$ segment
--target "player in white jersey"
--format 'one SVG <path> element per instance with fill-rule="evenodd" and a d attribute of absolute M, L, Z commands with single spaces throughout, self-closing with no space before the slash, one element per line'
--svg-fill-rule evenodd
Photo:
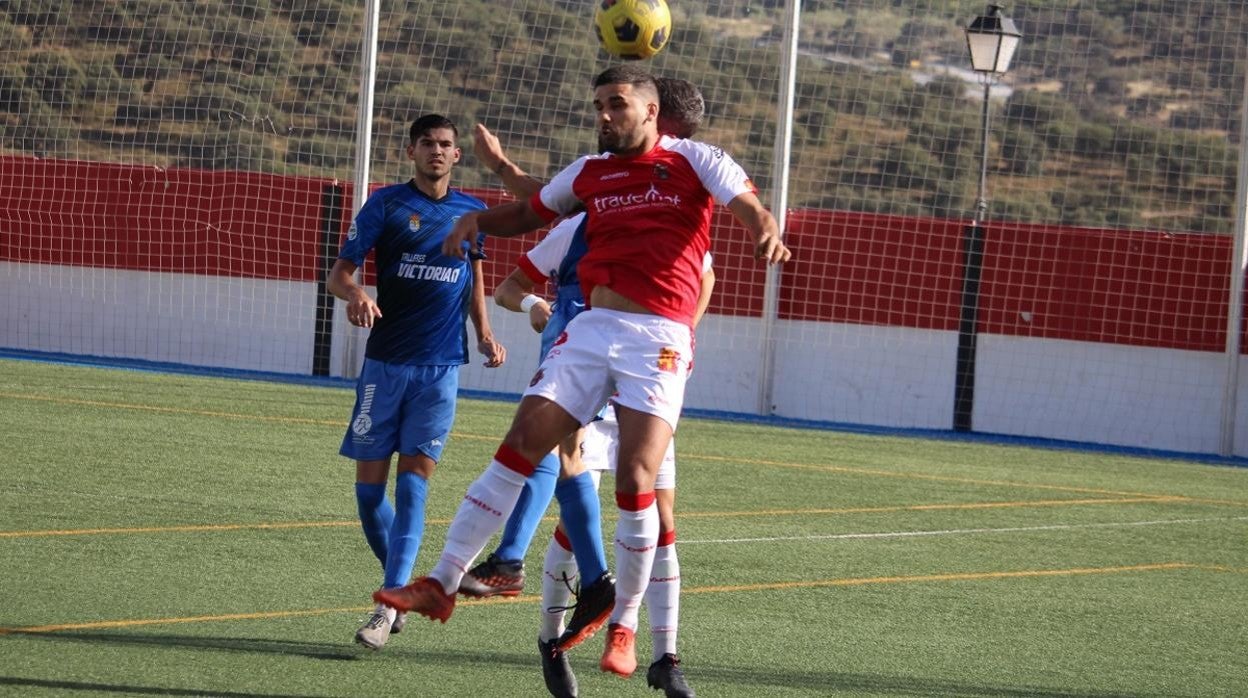
<path fill-rule="evenodd" d="M 639 66 L 627 65 L 606 70 L 593 81 L 599 141 L 608 153 L 582 158 L 555 176 L 537 196 L 461 217 L 443 245 L 448 254 L 462 255 L 461 242 L 474 240 L 479 231 L 510 238 L 536 229 L 582 205 L 588 216 L 589 251 L 578 269 L 591 309 L 578 316 L 547 356 L 521 402 L 511 426 L 489 467 L 470 487 L 448 531 L 446 547 L 430 575 L 399 589 L 378 590 L 375 601 L 444 621 L 450 617 L 461 578 L 512 509 L 535 462 L 592 416 L 614 391 L 620 431 L 616 500 L 619 513 L 615 534 L 616 584 L 607 577 L 583 588 L 572 623 L 559 642 L 564 651 L 582 641 L 611 618 L 600 669 L 628 677 L 636 670 L 634 634 L 658 539 L 659 523 L 653 482 L 677 424 L 692 355 L 692 323 L 696 310 L 702 260 L 709 247 L 709 223 L 714 203 L 724 204 L 754 237 L 756 259 L 779 264 L 791 257 L 774 218 L 762 205 L 741 168 L 719 148 L 658 134 L 658 96 L 653 77 Z"/>

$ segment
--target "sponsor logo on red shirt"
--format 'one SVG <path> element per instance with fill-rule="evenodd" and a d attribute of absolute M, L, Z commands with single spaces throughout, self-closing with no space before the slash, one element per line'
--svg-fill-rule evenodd
<path fill-rule="evenodd" d="M 650 189 L 644 193 L 613 194 L 604 196 L 594 197 L 592 203 L 596 212 L 601 213 L 617 209 L 629 209 L 643 207 L 666 206 L 680 206 L 681 200 L 678 194 L 668 195 L 664 194 L 652 183 Z"/>

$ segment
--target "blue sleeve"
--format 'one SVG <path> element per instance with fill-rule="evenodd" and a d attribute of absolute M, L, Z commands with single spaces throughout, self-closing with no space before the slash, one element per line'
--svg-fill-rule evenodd
<path fill-rule="evenodd" d="M 348 232 L 347 238 L 341 248 L 338 257 L 353 262 L 357 267 L 363 265 L 365 258 L 375 244 L 382 230 L 384 221 L 384 205 L 378 196 L 373 196 L 368 199 L 354 218 Z"/>
<path fill-rule="evenodd" d="M 486 233 L 479 231 L 477 240 L 478 252 L 472 252 L 467 241 L 462 242 L 462 247 L 468 254 L 469 259 L 474 260 L 484 260 L 488 258 L 485 252 Z"/>

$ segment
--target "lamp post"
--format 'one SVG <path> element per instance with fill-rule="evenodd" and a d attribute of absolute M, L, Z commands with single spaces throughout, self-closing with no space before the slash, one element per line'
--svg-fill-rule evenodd
<path fill-rule="evenodd" d="M 976 337 L 984 239 L 983 223 L 987 213 L 986 185 L 989 142 L 989 103 L 991 85 L 1007 71 L 1022 36 L 1011 19 L 1003 16 L 1001 5 L 990 4 L 985 15 L 977 16 L 965 30 L 972 68 L 978 74 L 983 87 L 981 127 L 981 160 L 977 194 L 972 222 L 964 228 L 964 266 L 955 387 L 953 425 L 954 431 L 971 431 L 974 392 Z"/>
<path fill-rule="evenodd" d="M 991 86 L 998 77 L 1006 73 L 1020 41 L 1021 37 L 1013 21 L 1001 14 L 1001 5 L 988 5 L 987 13 L 975 18 L 965 31 L 972 68 L 979 76 L 984 88 L 983 96 L 981 128 L 982 141 L 980 178 L 975 208 L 975 223 L 983 223 L 987 210 L 987 201 L 985 197 L 989 136 L 989 103 Z"/>

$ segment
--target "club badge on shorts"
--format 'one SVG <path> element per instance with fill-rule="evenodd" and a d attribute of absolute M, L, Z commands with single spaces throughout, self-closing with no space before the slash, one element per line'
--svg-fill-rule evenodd
<path fill-rule="evenodd" d="M 665 347 L 660 350 L 656 364 L 658 369 L 662 371 L 675 374 L 678 370 L 678 366 L 680 355 L 678 351 L 669 347 Z"/>

